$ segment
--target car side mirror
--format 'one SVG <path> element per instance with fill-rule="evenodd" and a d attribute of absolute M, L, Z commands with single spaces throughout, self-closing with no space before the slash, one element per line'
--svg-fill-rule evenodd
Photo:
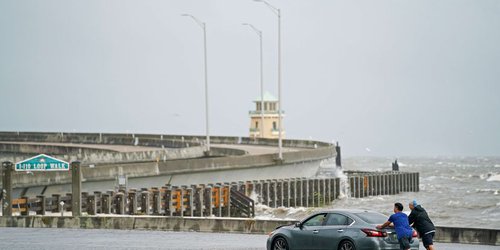
<path fill-rule="evenodd" d="M 300 222 L 296 222 L 295 225 L 295 227 L 297 227 L 301 229 L 302 229 L 302 224 Z"/>

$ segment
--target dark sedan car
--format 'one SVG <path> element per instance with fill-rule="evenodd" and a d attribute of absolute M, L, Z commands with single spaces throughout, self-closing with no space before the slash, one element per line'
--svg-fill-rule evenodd
<path fill-rule="evenodd" d="M 267 243 L 267 250 L 311 249 L 346 250 L 374 250 L 399 249 L 399 245 L 394 228 L 376 229 L 376 225 L 382 224 L 388 220 L 387 216 L 373 211 L 355 210 L 331 210 L 313 214 L 304 220 L 293 225 L 285 226 L 280 227 L 270 233 Z M 411 249 L 419 249 L 419 243 L 416 232 L 414 231 Z"/>

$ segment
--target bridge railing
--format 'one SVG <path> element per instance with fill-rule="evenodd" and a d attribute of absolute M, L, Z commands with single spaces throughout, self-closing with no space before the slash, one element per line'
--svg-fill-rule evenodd
<path fill-rule="evenodd" d="M 0 132 L 0 141 L 18 141 L 41 142 L 66 143 L 97 144 L 137 145 L 146 146 L 160 146 L 177 148 L 181 147 L 198 146 L 204 143 L 206 136 L 186 135 L 141 134 L 99 133 L 77 133 L 55 132 Z M 211 136 L 210 139 L 213 144 L 242 144 L 257 145 L 278 146 L 278 139 L 256 138 L 229 136 Z M 333 144 L 318 141 L 308 140 L 299 140 L 283 139 L 283 147 L 308 148 L 329 147 Z"/>

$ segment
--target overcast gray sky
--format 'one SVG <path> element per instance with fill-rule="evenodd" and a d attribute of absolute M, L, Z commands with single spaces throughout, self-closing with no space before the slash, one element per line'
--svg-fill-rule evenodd
<path fill-rule="evenodd" d="M 92 0 L 80 1 L 56 0 L 34 1 L 0 0 L 0 131 L 132 132 L 201 135 L 205 134 L 203 59 L 203 32 L 191 19 L 180 15 L 187 12 L 207 23 L 208 43 L 208 67 L 211 132 L 216 135 L 248 136 L 249 120 L 248 113 L 260 92 L 258 36 L 241 22 L 249 22 L 264 32 L 264 76 L 266 89 L 277 96 L 277 18 L 264 4 L 246 0 L 214 0 L 112 1 Z M 500 0 L 401 1 L 268 0 L 282 11 L 283 59 L 283 107 L 286 113 L 284 124 L 288 138 L 340 141 L 346 155 L 408 156 L 465 155 L 500 155 Z"/>

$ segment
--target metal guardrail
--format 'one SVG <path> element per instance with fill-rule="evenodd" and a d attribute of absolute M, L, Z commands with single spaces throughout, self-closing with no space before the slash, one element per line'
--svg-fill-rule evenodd
<path fill-rule="evenodd" d="M 246 217 L 251 218 L 255 217 L 255 202 L 244 194 L 232 188 L 231 191 L 231 206 L 235 208 L 235 212 L 232 217 Z"/>

